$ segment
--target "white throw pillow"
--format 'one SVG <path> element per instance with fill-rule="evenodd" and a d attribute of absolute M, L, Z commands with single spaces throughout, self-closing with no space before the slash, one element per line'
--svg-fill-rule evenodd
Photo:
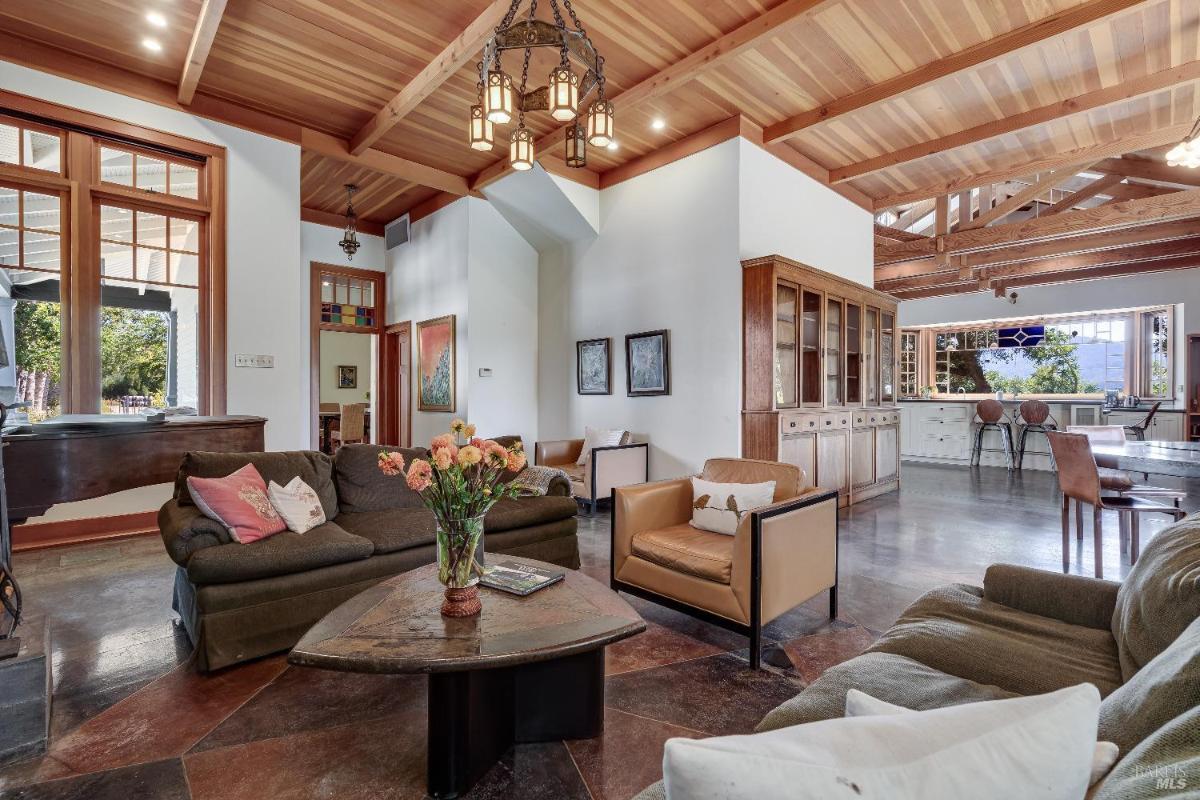
<path fill-rule="evenodd" d="M 1088 683 L 1042 695 L 981 702 L 912 713 L 830 719 L 758 734 L 694 740 L 674 738 L 666 742 L 663 766 L 667 800 L 758 800 L 762 798 L 874 800 L 1013 800 L 1080 800 L 1086 794 L 1095 745 L 1100 699 L 1098 690 Z"/>
<path fill-rule="evenodd" d="M 621 430 L 593 429 L 585 426 L 585 440 L 579 456 L 576 461 L 576 465 L 584 465 L 592 449 L 598 447 L 609 447 L 619 445 L 626 432 Z"/>
<path fill-rule="evenodd" d="M 693 514 L 691 525 L 699 529 L 730 535 L 734 535 L 743 516 L 750 511 L 770 504 L 774 497 L 775 481 L 751 484 L 709 482 L 699 478 L 693 478 Z"/>
<path fill-rule="evenodd" d="M 284 487 L 273 481 L 269 483 L 268 496 L 272 505 L 291 531 L 298 533 L 304 533 L 325 522 L 326 518 L 318 494 L 297 475 Z"/>
<path fill-rule="evenodd" d="M 854 717 L 911 713 L 917 713 L 910 709 L 878 699 L 856 689 L 851 689 L 847 691 L 845 717 Z M 1119 748 L 1114 742 L 1096 742 L 1094 751 L 1089 786 L 1093 786 L 1109 772 L 1119 757 Z"/>

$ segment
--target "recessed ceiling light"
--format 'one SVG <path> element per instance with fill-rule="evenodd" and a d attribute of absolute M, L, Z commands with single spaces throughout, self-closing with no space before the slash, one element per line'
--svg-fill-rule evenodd
<path fill-rule="evenodd" d="M 157 40 L 150 38 L 144 38 L 142 41 L 142 46 L 146 49 L 156 53 L 162 51 L 162 45 Z"/>
<path fill-rule="evenodd" d="M 657 130 L 663 130 L 666 126 L 665 121 L 661 118 L 655 118 L 651 124 L 652 129 Z"/>
<path fill-rule="evenodd" d="M 153 26 L 159 28 L 166 28 L 168 23 L 164 15 L 157 11 L 148 11 L 145 16 L 146 20 Z"/>
<path fill-rule="evenodd" d="M 619 148 L 619 143 L 614 140 L 607 145 L 607 149 L 611 151 L 617 151 Z"/>

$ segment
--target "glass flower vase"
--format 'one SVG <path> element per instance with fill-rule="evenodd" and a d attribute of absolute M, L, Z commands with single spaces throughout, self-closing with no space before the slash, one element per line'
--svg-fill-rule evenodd
<path fill-rule="evenodd" d="M 477 585 L 484 571 L 484 515 L 471 518 L 438 520 L 436 538 L 438 579 L 445 587 L 445 600 L 440 611 L 444 616 L 465 617 L 480 613 L 482 608 Z"/>

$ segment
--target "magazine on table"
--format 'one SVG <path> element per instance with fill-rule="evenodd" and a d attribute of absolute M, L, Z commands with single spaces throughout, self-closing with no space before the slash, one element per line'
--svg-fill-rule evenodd
<path fill-rule="evenodd" d="M 481 585 L 521 596 L 525 596 L 562 580 L 565 574 L 563 570 L 554 570 L 530 565 L 510 560 L 500 560 L 488 565 L 487 570 L 480 580 Z"/>

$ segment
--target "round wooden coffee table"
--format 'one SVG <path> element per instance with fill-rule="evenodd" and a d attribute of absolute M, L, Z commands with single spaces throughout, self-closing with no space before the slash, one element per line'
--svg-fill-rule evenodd
<path fill-rule="evenodd" d="M 633 608 L 607 587 L 580 572 L 567 570 L 563 581 L 524 597 L 481 587 L 482 614 L 465 619 L 445 618 L 440 613 L 443 591 L 432 564 L 386 580 L 343 603 L 314 626 L 293 649 L 288 660 L 296 665 L 364 673 L 429 673 L 427 790 L 435 799 L 454 798 L 467 791 L 514 743 L 595 737 L 602 732 L 604 713 L 604 646 L 644 631 L 646 626 Z M 537 566 L 557 568 L 534 560 L 503 556 Z"/>

